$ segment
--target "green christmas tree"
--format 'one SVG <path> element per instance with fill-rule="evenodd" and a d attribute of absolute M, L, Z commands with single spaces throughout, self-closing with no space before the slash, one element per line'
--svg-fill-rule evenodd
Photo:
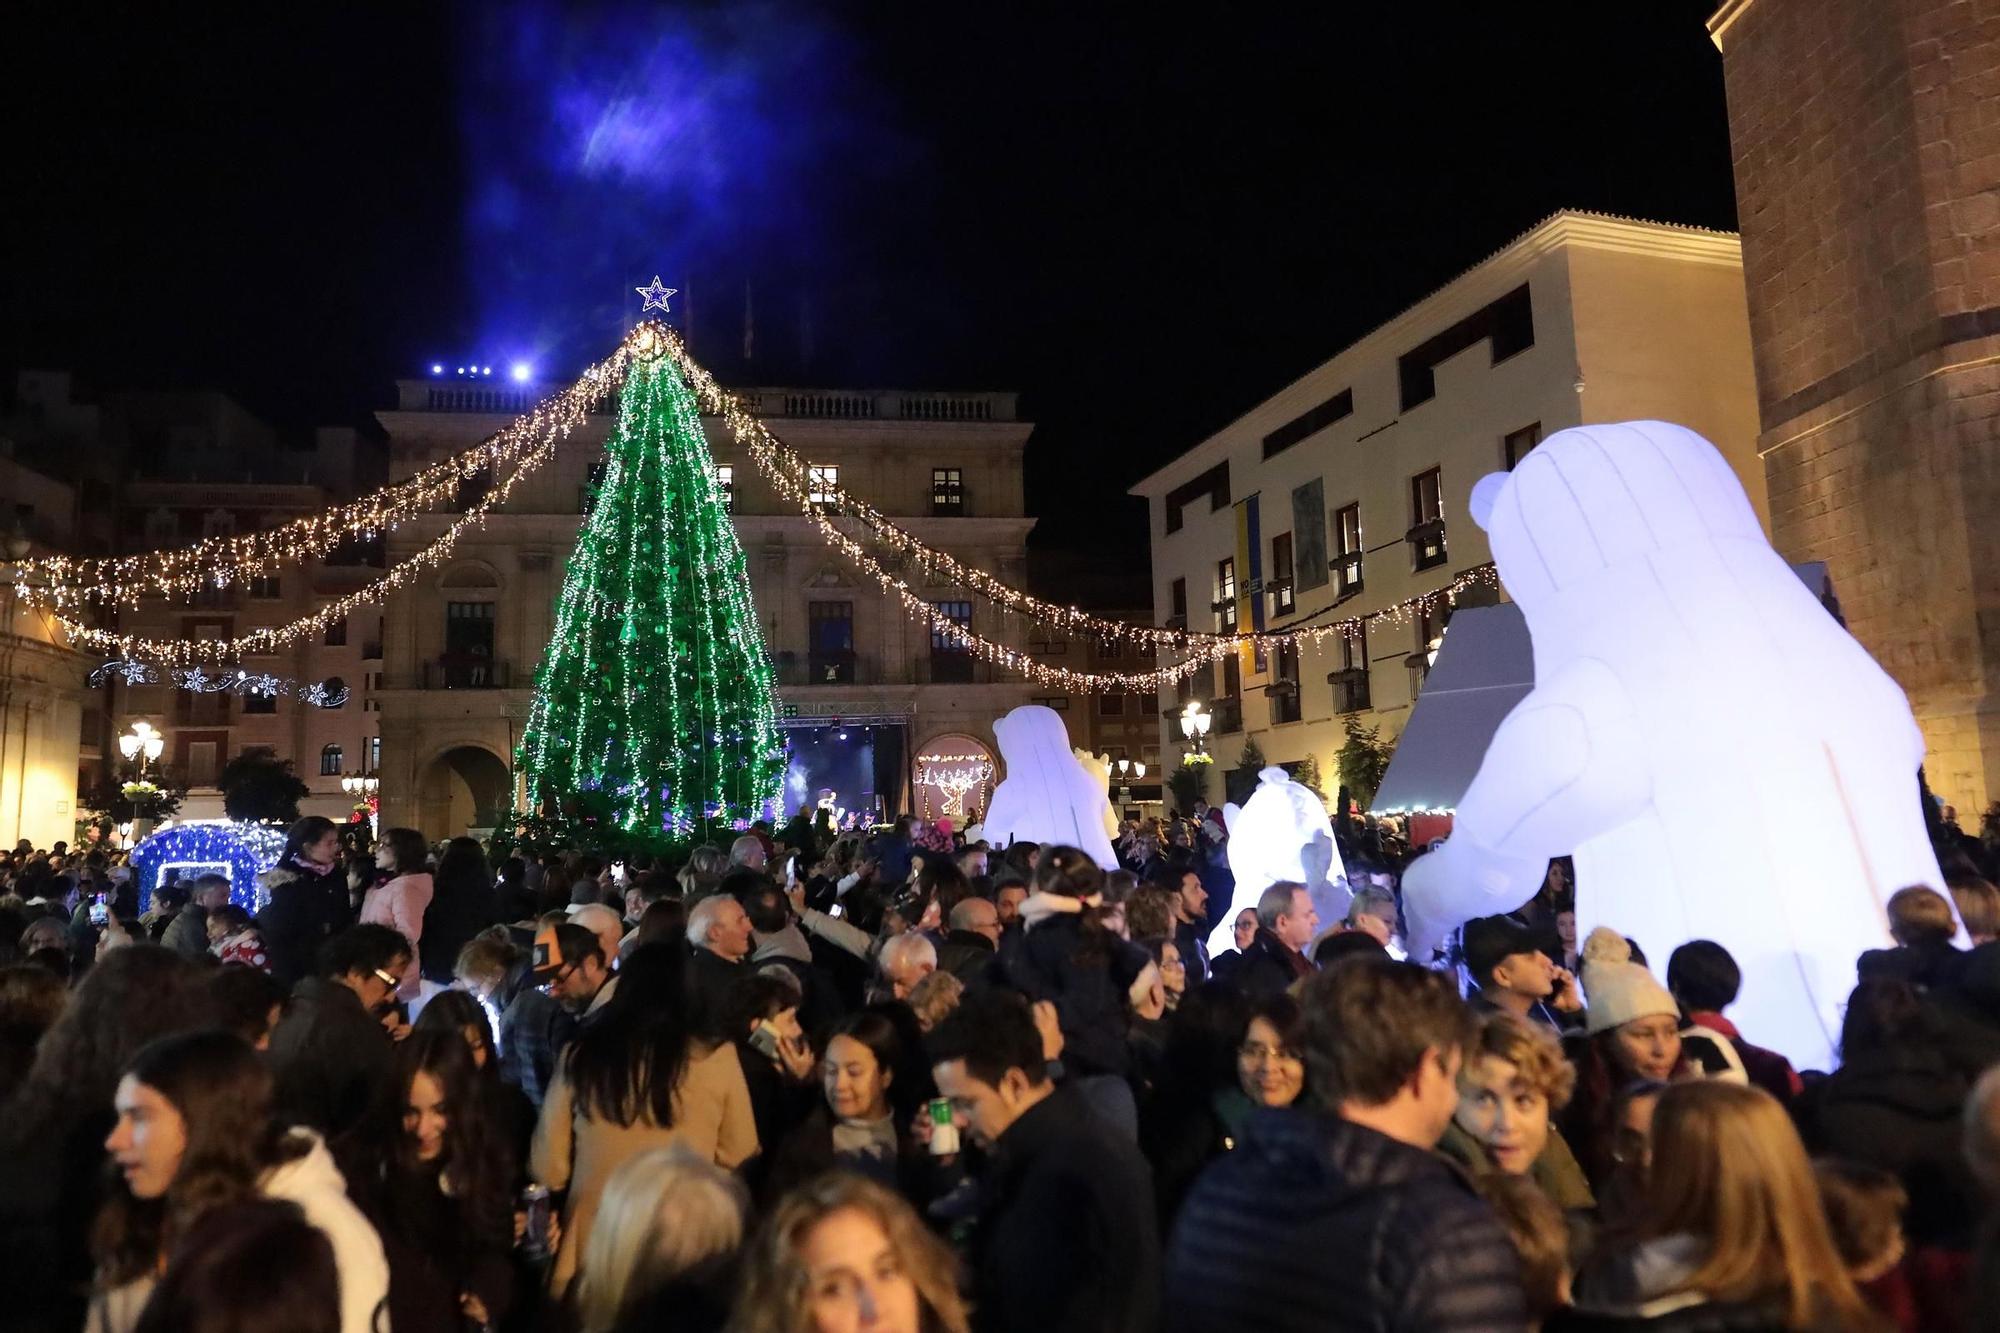
<path fill-rule="evenodd" d="M 777 720 L 772 674 L 750 594 L 745 560 L 716 481 L 695 397 L 669 357 L 639 355 L 631 362 L 603 474 L 567 565 L 553 639 L 536 676 L 536 694 L 517 757 L 538 818 L 592 818 L 610 822 L 602 832 L 641 842 L 668 841 L 740 820 L 771 816 L 787 759 Z"/>

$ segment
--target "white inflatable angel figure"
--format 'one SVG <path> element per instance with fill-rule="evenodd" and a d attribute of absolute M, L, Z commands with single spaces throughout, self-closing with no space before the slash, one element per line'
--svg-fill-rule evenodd
<path fill-rule="evenodd" d="M 1442 849 L 1412 864 L 1403 882 L 1412 956 L 1421 958 L 1464 920 L 1517 909 L 1536 892 L 1552 855 L 1575 854 L 1578 932 L 1610 924 L 1661 962 L 1689 938 L 1713 938 L 1735 954 L 1745 981 L 1731 1017 L 1802 1067 L 1829 1068 L 1858 953 L 1886 943 L 1885 899 L 1901 886 L 1942 882 L 1921 819 L 1915 779 L 1924 745 L 1903 692 L 1827 612 L 1769 545 L 1741 485 L 1714 446 L 1682 426 L 1643 421 L 1561 430 L 1511 471 L 1483 478 L 1472 491 L 1471 517 L 1486 530 L 1502 581 L 1533 635 L 1536 685 L 1497 729 Z"/>
<path fill-rule="evenodd" d="M 1118 868 L 1105 824 L 1110 806 L 1105 782 L 1087 772 L 1071 749 L 1061 715 L 1042 705 L 1023 705 L 994 722 L 994 730 L 1007 775 L 993 790 L 982 824 L 987 842 L 1000 848 L 1022 840 L 1076 846 L 1107 870 Z"/>
<path fill-rule="evenodd" d="M 1098 784 L 1107 796 L 1103 809 L 1103 821 L 1107 837 L 1115 840 L 1119 833 L 1119 819 L 1109 799 L 1111 761 L 1109 755 L 1097 755 L 1086 749 L 1078 747 L 1071 750 L 1080 765 Z"/>
<path fill-rule="evenodd" d="M 1291 780 L 1285 768 L 1273 766 L 1260 770 L 1259 783 L 1242 807 L 1226 803 L 1222 813 L 1227 834 L 1226 853 L 1235 886 L 1230 904 L 1211 904 L 1211 957 L 1234 947 L 1232 932 L 1234 918 L 1244 907 L 1254 907 L 1264 890 L 1274 883 L 1289 881 L 1305 884 L 1323 925 L 1339 920 L 1346 912 L 1350 895 L 1324 803 L 1315 792 Z"/>

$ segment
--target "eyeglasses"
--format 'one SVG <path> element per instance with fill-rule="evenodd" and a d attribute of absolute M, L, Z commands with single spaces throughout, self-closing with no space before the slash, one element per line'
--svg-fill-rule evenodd
<path fill-rule="evenodd" d="M 1276 1062 L 1281 1061 L 1298 1063 L 1301 1059 L 1297 1054 L 1279 1047 L 1270 1046 L 1260 1042 L 1246 1042 L 1239 1047 L 1239 1054 L 1242 1059 L 1253 1064 L 1260 1064 L 1267 1061 Z"/>
<path fill-rule="evenodd" d="M 547 994 L 553 994 L 576 969 L 577 965 L 572 964 L 563 967 L 554 975 L 539 985 L 538 989 Z"/>
<path fill-rule="evenodd" d="M 402 983 L 399 978 L 380 968 L 374 968 L 373 975 L 393 990 L 399 989 Z"/>

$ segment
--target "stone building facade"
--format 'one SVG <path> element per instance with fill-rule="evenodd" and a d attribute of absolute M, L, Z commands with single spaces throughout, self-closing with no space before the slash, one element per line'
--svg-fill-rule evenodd
<path fill-rule="evenodd" d="M 612 417 L 599 413 L 569 437 L 550 462 L 459 544 L 452 559 L 388 602 L 380 683 L 382 819 L 439 836 L 490 827 L 520 798 L 512 758 L 531 704 L 535 672 L 552 633 L 556 602 Z M 797 774 L 785 802 L 794 808 L 829 787 L 845 809 L 870 800 L 892 813 L 911 805 L 911 783 L 925 756 L 995 756 L 991 722 L 1034 693 L 1027 683 L 953 650 L 821 541 L 811 522 L 766 484 L 718 419 L 706 419 L 708 436 L 743 545 L 761 627 L 774 661 L 794 753 L 823 755 L 828 768 Z M 879 507 L 922 540 L 1018 586 L 1026 570 L 1021 455 L 1032 425 L 1018 419 L 1014 394 L 763 388 L 740 391 L 743 400 L 828 480 Z M 402 477 L 490 436 L 554 389 L 552 385 L 467 385 L 433 379 L 400 382 L 397 407 L 378 415 L 391 440 L 391 476 Z M 987 635 L 1016 643 L 1017 632 L 962 588 L 918 587 L 919 594 Z M 433 539 L 448 519 L 434 516 L 403 524 L 388 539 L 391 564 Z"/>
<path fill-rule="evenodd" d="M 1728 0 L 1709 21 L 1724 67 L 1737 189 L 1773 540 L 1788 560 L 1828 562 L 1848 626 L 1908 693 L 1927 742 L 1930 787 L 1969 818 L 2000 795 L 2000 529 L 1990 520 L 2000 509 L 2000 8 L 1961 0 Z"/>

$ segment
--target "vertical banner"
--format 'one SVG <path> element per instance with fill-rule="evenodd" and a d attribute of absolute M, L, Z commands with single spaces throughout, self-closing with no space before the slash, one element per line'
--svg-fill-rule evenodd
<path fill-rule="evenodd" d="M 1253 494 L 1235 505 L 1236 529 L 1235 563 L 1237 571 L 1237 624 L 1240 630 L 1262 631 L 1265 627 L 1259 495 Z M 1261 655 L 1246 644 L 1238 648 L 1241 673 L 1247 678 L 1267 669 Z"/>

